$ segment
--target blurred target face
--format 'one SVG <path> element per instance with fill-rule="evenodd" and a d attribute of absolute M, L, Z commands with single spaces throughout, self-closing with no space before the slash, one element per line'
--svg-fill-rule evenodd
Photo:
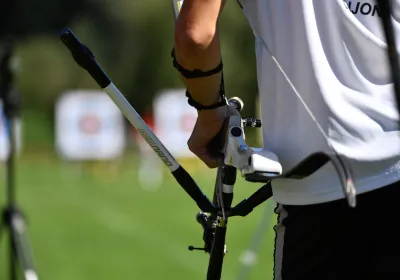
<path fill-rule="evenodd" d="M 80 119 L 79 124 L 79 128 L 82 133 L 89 135 L 98 134 L 101 128 L 101 123 L 97 115 L 93 114 L 88 114 L 90 115 L 85 115 Z"/>
<path fill-rule="evenodd" d="M 180 126 L 183 131 L 187 132 L 191 132 L 193 129 L 196 123 L 197 118 L 190 114 L 184 114 L 180 119 Z"/>

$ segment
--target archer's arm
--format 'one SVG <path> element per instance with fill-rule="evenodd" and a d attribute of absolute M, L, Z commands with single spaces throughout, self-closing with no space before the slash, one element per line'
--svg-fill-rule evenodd
<path fill-rule="evenodd" d="M 217 23 L 226 0 L 185 0 L 177 20 L 175 28 L 175 54 L 177 62 L 188 71 L 198 69 L 204 72 L 215 69 L 221 63 L 221 54 Z M 198 111 L 198 117 L 194 128 L 188 143 L 189 149 L 205 163 L 211 168 L 217 167 L 217 156 L 214 152 L 209 150 L 209 143 L 218 133 L 222 128 L 224 122 L 231 114 L 239 114 L 236 110 L 226 104 L 210 110 L 202 110 Z M 198 103 L 204 106 L 217 104 L 220 100 L 221 70 L 219 72 L 207 77 L 191 79 L 187 79 L 182 76 L 183 81 L 192 98 Z"/>
<path fill-rule="evenodd" d="M 217 24 L 220 14 L 225 4 L 226 0 L 185 0 L 176 23 L 175 30 L 175 53 L 178 63 L 184 68 L 188 70 L 199 69 L 203 71 L 208 71 L 217 67 L 221 61 L 220 43 Z M 220 91 L 221 72 L 218 73 L 208 77 L 192 79 L 186 79 L 182 77 L 184 83 L 191 95 L 193 99 L 202 105 L 210 105 L 220 101 L 219 89 Z"/>

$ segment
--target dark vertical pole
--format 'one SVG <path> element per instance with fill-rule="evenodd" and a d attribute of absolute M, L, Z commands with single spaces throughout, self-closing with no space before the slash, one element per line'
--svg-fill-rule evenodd
<path fill-rule="evenodd" d="M 15 241 L 12 230 L 12 217 L 15 204 L 15 152 L 16 148 L 15 145 L 16 140 L 15 133 L 15 118 L 18 108 L 18 95 L 13 89 L 13 74 L 11 68 L 11 61 L 13 54 L 13 43 L 10 39 L 3 42 L 2 54 L 0 62 L 0 96 L 3 102 L 3 109 L 5 116 L 8 135 L 9 151 L 6 164 L 7 169 L 6 174 L 6 192 L 7 190 L 6 198 L 7 198 L 4 218 L 9 230 L 9 271 L 11 280 L 17 280 L 16 269 Z"/>

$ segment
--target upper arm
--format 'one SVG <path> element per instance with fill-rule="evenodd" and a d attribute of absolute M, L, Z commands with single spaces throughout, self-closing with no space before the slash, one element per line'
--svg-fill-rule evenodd
<path fill-rule="evenodd" d="M 184 0 L 180 13 L 176 22 L 175 35 L 179 37 L 184 36 L 200 40 L 204 40 L 205 37 L 214 36 L 216 32 L 218 20 L 226 2 L 226 0 Z"/>
<path fill-rule="evenodd" d="M 190 19 L 195 21 L 206 22 L 211 22 L 216 23 L 222 10 L 223 10 L 226 0 L 184 0 L 180 11 L 179 18 L 186 19 Z"/>

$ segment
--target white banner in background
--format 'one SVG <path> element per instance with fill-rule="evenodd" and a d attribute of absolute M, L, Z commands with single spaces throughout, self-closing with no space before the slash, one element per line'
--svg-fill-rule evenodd
<path fill-rule="evenodd" d="M 9 136 L 10 138 L 9 131 L 9 126 L 8 128 L 9 123 L 5 117 L 3 109 L 3 105 L 1 99 L 0 102 L 0 161 L 6 161 L 8 157 L 10 149 Z M 19 155 L 21 151 L 22 143 L 22 123 L 20 119 L 16 119 L 14 127 L 16 134 L 16 143 L 17 155 Z"/>
<path fill-rule="evenodd" d="M 76 90 L 63 93 L 56 104 L 55 117 L 55 127 L 56 133 L 55 138 L 56 144 L 56 148 L 62 157 L 67 160 L 102 160 L 113 159 L 121 156 L 126 146 L 125 132 L 123 115 L 107 94 L 102 91 L 82 90 Z"/>
<path fill-rule="evenodd" d="M 197 117 L 197 113 L 196 109 L 188 105 L 186 96 L 185 95 L 185 89 L 173 89 L 169 90 L 165 90 L 161 92 L 156 96 L 153 104 L 154 118 L 154 131 L 161 141 L 175 158 L 183 158 L 194 157 L 194 154 L 187 148 L 187 142 L 193 130 Z"/>

